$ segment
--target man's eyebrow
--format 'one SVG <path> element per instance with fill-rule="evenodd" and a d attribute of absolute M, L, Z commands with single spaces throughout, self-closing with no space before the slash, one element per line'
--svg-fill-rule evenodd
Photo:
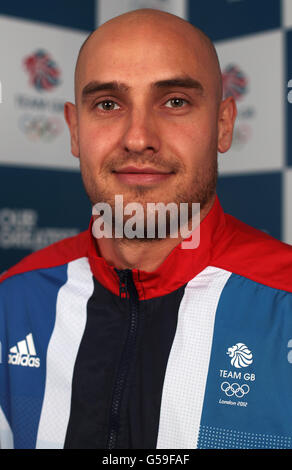
<path fill-rule="evenodd" d="M 197 80 L 190 77 L 175 77 L 158 81 L 151 84 L 152 88 L 159 88 L 157 89 L 166 88 L 176 87 L 183 88 L 187 88 L 196 90 L 203 95 L 204 91 L 203 85 Z M 83 88 L 82 93 L 82 100 L 84 100 L 88 97 L 93 95 L 98 92 L 103 91 L 113 91 L 126 92 L 130 90 L 130 87 L 124 83 L 116 81 L 106 82 L 95 81 L 91 81 Z"/>
<path fill-rule="evenodd" d="M 204 88 L 202 84 L 197 80 L 190 77 L 175 77 L 173 78 L 159 81 L 152 84 L 153 87 L 158 88 L 166 88 L 177 87 L 194 89 L 201 93 L 202 95 L 204 92 Z"/>
<path fill-rule="evenodd" d="M 82 98 L 83 100 L 92 95 L 100 91 L 128 91 L 129 87 L 125 84 L 120 82 L 115 81 L 107 82 L 94 81 L 90 82 L 83 88 L 82 93 Z"/>

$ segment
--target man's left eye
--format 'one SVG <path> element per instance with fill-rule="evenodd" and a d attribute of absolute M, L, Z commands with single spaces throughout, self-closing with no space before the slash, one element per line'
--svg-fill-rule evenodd
<path fill-rule="evenodd" d="M 175 108 L 179 108 L 184 106 L 187 102 L 188 101 L 182 98 L 171 98 L 173 99 L 169 99 L 166 103 L 166 107 Z"/>

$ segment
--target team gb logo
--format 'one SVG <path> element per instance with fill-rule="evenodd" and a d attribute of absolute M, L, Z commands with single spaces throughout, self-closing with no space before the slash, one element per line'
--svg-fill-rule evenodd
<path fill-rule="evenodd" d="M 238 343 L 233 346 L 227 349 L 226 355 L 227 353 L 231 359 L 231 365 L 237 368 L 247 367 L 251 365 L 253 361 L 252 357 L 253 357 L 251 352 L 244 343 Z"/>

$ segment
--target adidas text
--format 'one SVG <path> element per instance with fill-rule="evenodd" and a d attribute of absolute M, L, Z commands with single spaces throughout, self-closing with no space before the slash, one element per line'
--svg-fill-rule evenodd
<path fill-rule="evenodd" d="M 34 367 L 38 368 L 40 365 L 40 359 L 37 357 L 24 356 L 20 354 L 8 354 L 8 364 L 11 364 L 25 366 Z"/>

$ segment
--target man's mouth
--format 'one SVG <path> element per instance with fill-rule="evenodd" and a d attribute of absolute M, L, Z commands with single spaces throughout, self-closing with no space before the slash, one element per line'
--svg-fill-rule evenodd
<path fill-rule="evenodd" d="M 149 185 L 159 183 L 167 180 L 174 172 L 170 172 L 159 170 L 153 167 L 145 167 L 127 166 L 113 172 L 119 180 L 121 182 L 125 184 L 140 185 Z"/>

